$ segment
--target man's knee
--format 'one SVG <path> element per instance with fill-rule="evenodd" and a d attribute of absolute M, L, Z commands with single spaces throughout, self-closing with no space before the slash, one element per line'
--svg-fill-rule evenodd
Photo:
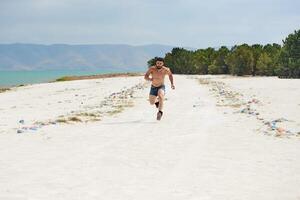
<path fill-rule="evenodd" d="M 161 91 L 159 93 L 158 91 L 158 96 L 160 99 L 164 99 L 164 93 L 165 92 Z"/>
<path fill-rule="evenodd" d="M 155 102 L 155 99 L 157 98 L 149 97 L 149 102 L 152 106 Z"/>

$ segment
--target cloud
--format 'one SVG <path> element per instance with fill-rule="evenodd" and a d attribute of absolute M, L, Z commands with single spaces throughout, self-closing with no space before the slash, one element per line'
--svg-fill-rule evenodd
<path fill-rule="evenodd" d="M 300 7 L 299 1 L 295 0 L 221 0 L 200 1 L 196 0 L 167 0 L 163 1 L 155 0 L 115 0 L 111 1 L 95 0 L 86 1 L 82 0 L 0 0 L 0 43 L 24 42 L 29 43 L 69 43 L 73 44 L 84 43 L 124 43 L 136 45 L 140 44 L 159 43 L 180 46 L 188 46 L 201 47 L 225 45 L 230 45 L 238 43 L 255 43 L 280 42 L 286 35 L 299 27 L 300 15 L 298 11 Z"/>

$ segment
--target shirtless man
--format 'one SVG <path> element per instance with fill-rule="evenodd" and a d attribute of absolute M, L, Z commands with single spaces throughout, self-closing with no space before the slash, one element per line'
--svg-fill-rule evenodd
<path fill-rule="evenodd" d="M 164 59 L 162 58 L 156 58 L 155 65 L 156 66 L 151 66 L 146 73 L 144 77 L 147 80 L 152 82 L 151 88 L 150 91 L 149 100 L 151 105 L 156 104 L 154 105 L 158 108 L 157 119 L 158 120 L 160 120 L 163 114 L 163 105 L 164 101 L 165 89 L 164 81 L 165 75 L 168 75 L 171 83 L 171 88 L 175 90 L 175 87 L 173 81 L 173 77 L 172 73 L 169 68 L 165 67 L 164 64 Z M 150 77 L 151 74 L 151 79 Z"/>

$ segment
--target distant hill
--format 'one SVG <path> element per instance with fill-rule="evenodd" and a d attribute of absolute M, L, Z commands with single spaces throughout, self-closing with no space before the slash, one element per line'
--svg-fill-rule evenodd
<path fill-rule="evenodd" d="M 56 44 L 51 45 L 25 44 L 18 43 L 16 44 L 0 44 L 0 70 L 62 70 L 60 69 L 69 70 L 95 70 L 99 69 L 118 70 L 143 70 L 146 68 L 148 60 L 156 56 L 163 56 L 172 50 L 173 46 L 160 45 L 156 44 L 139 46 L 106 44 L 94 45 L 78 45 Z"/>

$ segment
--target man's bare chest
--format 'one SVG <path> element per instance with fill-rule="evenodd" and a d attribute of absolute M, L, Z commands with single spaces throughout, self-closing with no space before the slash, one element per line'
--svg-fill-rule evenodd
<path fill-rule="evenodd" d="M 165 74 L 163 70 L 159 71 L 160 70 L 153 70 L 152 73 L 151 72 L 153 78 L 164 78 Z"/>

